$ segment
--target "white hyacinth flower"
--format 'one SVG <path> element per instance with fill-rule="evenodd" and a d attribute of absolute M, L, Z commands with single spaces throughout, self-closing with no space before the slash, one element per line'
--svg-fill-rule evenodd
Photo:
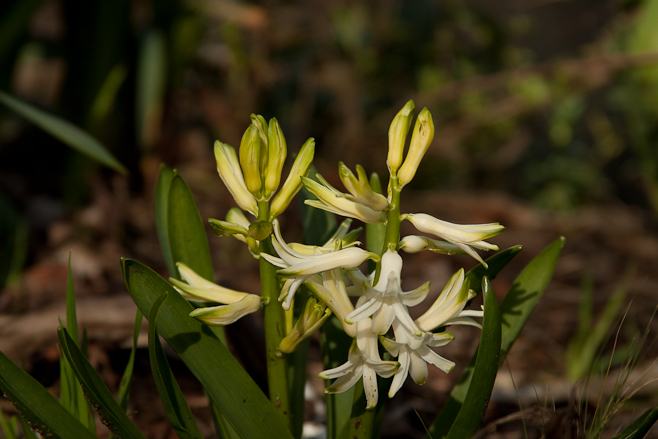
<path fill-rule="evenodd" d="M 464 270 L 462 268 L 452 276 L 442 292 L 431 307 L 421 316 L 414 321 L 421 331 L 429 332 L 439 327 L 451 325 L 468 325 L 480 328 L 482 327 L 472 319 L 472 317 L 483 317 L 484 312 L 481 310 L 464 310 L 466 303 L 475 296 L 475 293 L 469 289 L 469 282 L 465 277 Z"/>
<path fill-rule="evenodd" d="M 186 300 L 194 302 L 216 302 L 224 305 L 212 307 L 199 308 L 191 312 L 190 316 L 195 317 L 211 325 L 226 325 L 234 322 L 245 315 L 258 311 L 261 306 L 261 297 L 257 295 L 238 291 L 223 287 L 207 280 L 200 276 L 185 264 L 178 262 L 177 267 L 184 282 L 171 278 L 170 281 Z"/>
<path fill-rule="evenodd" d="M 346 195 L 336 190 L 318 174 L 316 176 L 321 182 L 321 184 L 309 178 L 303 177 L 302 181 L 305 187 L 320 200 L 306 200 L 305 204 L 343 216 L 358 219 L 366 223 L 378 223 L 386 221 L 386 214 L 382 211 L 377 211 L 361 203 L 348 199 Z"/>
<path fill-rule="evenodd" d="M 393 330 L 395 334 L 395 341 L 380 336 L 380 341 L 390 354 L 397 357 L 400 366 L 396 372 L 387 395 L 392 398 L 402 386 L 407 376 L 411 376 L 415 383 L 420 385 L 424 384 L 428 376 L 427 363 L 431 364 L 448 374 L 454 367 L 456 363 L 443 358 L 430 348 L 444 346 L 454 339 L 454 335 L 447 332 L 438 333 L 424 332 L 420 338 L 410 333 L 399 321 L 393 323 Z"/>
<path fill-rule="evenodd" d="M 449 255 L 462 254 L 466 254 L 466 252 L 454 244 L 447 242 L 437 240 L 422 236 L 412 235 L 408 235 L 403 238 L 398 245 L 398 248 L 408 253 L 417 253 L 426 250 L 436 253 Z"/>
<path fill-rule="evenodd" d="M 415 306 L 427 297 L 429 290 L 429 282 L 410 292 L 402 292 L 400 276 L 402 266 L 402 259 L 398 253 L 389 249 L 382 257 L 380 277 L 376 285 L 372 288 L 366 288 L 364 296 L 360 300 L 361 305 L 357 307 L 354 311 L 346 316 L 347 323 L 358 322 L 372 315 L 372 327 L 375 334 L 384 335 L 396 319 L 412 333 L 421 337 L 421 332 L 409 315 L 407 306 Z"/>
<path fill-rule="evenodd" d="M 309 277 L 304 283 L 315 296 L 326 304 L 337 317 L 341 323 L 345 332 L 351 337 L 356 337 L 356 324 L 346 322 L 346 316 L 355 309 L 349 298 L 340 268 L 335 270 L 326 271 L 320 274 Z"/>
<path fill-rule="evenodd" d="M 357 383 L 359 379 L 363 378 L 363 386 L 367 404 L 366 409 L 372 409 L 377 405 L 378 395 L 377 375 L 386 378 L 392 376 L 398 368 L 398 362 L 381 360 L 379 353 L 377 336 L 372 331 L 370 319 L 363 319 L 357 325 L 357 334 L 348 354 L 348 361 L 341 366 L 321 372 L 318 376 L 323 379 L 337 379 L 334 383 L 325 389 L 325 393 L 339 393 L 347 390 Z"/>
<path fill-rule="evenodd" d="M 377 255 L 356 247 L 341 249 L 329 253 L 309 255 L 297 252 L 290 248 L 282 238 L 278 221 L 274 220 L 272 224 L 275 237 L 272 241 L 273 246 L 279 258 L 264 253 L 260 255 L 273 265 L 280 268 L 276 273 L 281 276 L 289 278 L 284 285 L 282 292 L 283 308 L 287 310 L 290 308 L 294 294 L 299 286 L 312 275 L 338 268 L 350 268 L 357 267 L 368 259 L 378 259 Z"/>
<path fill-rule="evenodd" d="M 343 162 L 339 162 L 339 176 L 345 187 L 351 194 L 343 194 L 347 199 L 364 205 L 375 211 L 382 211 L 389 208 L 389 203 L 386 197 L 374 191 L 371 187 L 366 173 L 363 167 L 359 165 L 356 167 L 358 179 Z"/>
<path fill-rule="evenodd" d="M 415 228 L 422 232 L 431 234 L 444 239 L 453 244 L 480 262 L 487 269 L 487 265 L 484 261 L 475 251 L 473 247 L 484 250 L 498 250 L 498 246 L 485 242 L 484 239 L 490 238 L 496 236 L 504 230 L 504 226 L 497 223 L 470 225 L 459 225 L 440 220 L 429 215 L 420 213 L 422 214 L 405 214 L 401 218 L 408 220 L 413 224 Z"/>

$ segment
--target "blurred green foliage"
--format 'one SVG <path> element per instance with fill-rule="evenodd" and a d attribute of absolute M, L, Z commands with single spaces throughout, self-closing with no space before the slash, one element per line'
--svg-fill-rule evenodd
<path fill-rule="evenodd" d="M 312 136 L 318 140 L 318 167 L 341 160 L 350 166 L 360 163 L 370 172 L 386 172 L 373 163 L 384 163 L 388 120 L 410 98 L 433 111 L 437 132 L 427 160 L 434 165 L 414 179 L 413 187 L 420 190 L 432 188 L 506 191 L 550 210 L 569 211 L 585 204 L 620 200 L 658 211 L 658 26 L 658 6 L 656 1 L 486 2 L 475 0 L 375 0 L 316 2 L 243 2 L 231 0 L 96 0 L 7 0 L 0 5 L 0 89 L 75 123 L 101 141 L 129 170 L 132 190 L 141 190 L 143 162 L 151 156 L 176 166 L 187 157 L 185 137 L 192 132 L 205 138 L 209 152 L 215 138 L 237 145 L 244 122 L 252 112 L 277 117 L 293 146 Z M 96 175 L 108 179 L 112 175 L 4 109 L 0 111 L 0 196 L 16 218 L 0 234 L 7 237 L 21 220 L 31 225 L 48 223 L 56 213 L 40 221 L 29 218 L 30 201 L 42 194 L 66 207 L 82 204 L 89 196 L 89 181 Z M 3 237 L 0 246 L 10 246 L 9 238 Z"/>

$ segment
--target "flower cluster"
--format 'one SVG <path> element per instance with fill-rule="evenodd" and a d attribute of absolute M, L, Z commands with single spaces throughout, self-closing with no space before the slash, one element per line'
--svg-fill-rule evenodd
<path fill-rule="evenodd" d="M 403 260 L 398 251 L 413 253 L 426 250 L 443 254 L 468 254 L 487 267 L 477 250 L 498 250 L 498 246 L 484 241 L 501 233 L 504 228 L 497 223 L 458 226 L 423 213 L 403 214 L 400 210 L 400 192 L 412 179 L 434 136 L 432 116 L 426 108 L 420 112 L 413 127 L 409 148 L 405 146 L 414 115 L 414 104 L 410 100 L 395 117 L 390 127 L 387 163 L 389 177 L 387 195 L 380 194 L 361 166 L 357 166 L 355 175 L 344 163 L 339 163 L 339 176 L 348 193 L 343 193 L 329 184 L 322 176 L 307 177 L 313 154 L 312 138 L 303 146 L 282 189 L 266 210 L 263 203 L 269 202 L 278 186 L 287 146 L 274 118 L 268 125 L 261 116 L 252 116 L 252 123 L 242 140 L 239 155 L 229 146 L 218 142 L 215 146 L 219 173 L 240 208 L 256 216 L 258 220 L 250 223 L 240 209 L 231 209 L 225 221 L 210 220 L 216 234 L 233 236 L 247 244 L 254 255 L 276 267 L 281 282 L 280 305 L 291 316 L 296 293 L 303 284 L 311 293 L 295 325 L 289 324 L 279 348 L 282 353 L 292 352 L 300 341 L 309 336 L 333 313 L 353 340 L 346 364 L 322 372 L 319 377 L 335 381 L 325 389 L 327 393 L 342 392 L 362 379 L 368 409 L 373 408 L 378 400 L 377 377 L 394 377 L 387 396 L 395 395 L 409 375 L 418 385 L 426 382 L 429 363 L 447 374 L 455 365 L 432 350 L 448 344 L 454 337 L 450 332 L 433 332 L 451 325 L 481 326 L 472 318 L 483 316 L 483 310 L 466 310 L 466 305 L 475 296 L 463 269 L 454 274 L 438 297 L 425 313 L 413 320 L 408 309 L 425 301 L 430 289 L 430 282 L 410 291 L 403 291 L 401 275 Z M 305 201 L 310 206 L 370 224 L 385 225 L 382 250 L 374 252 L 362 249 L 357 239 L 361 229 L 349 232 L 351 220 L 347 219 L 323 246 L 313 246 L 284 242 L 277 218 L 303 184 L 318 199 Z M 211 324 L 226 324 L 261 307 L 259 297 L 251 294 L 228 291 L 195 276 L 186 267 L 179 265 L 185 283 L 171 280 L 189 300 L 208 300 L 225 304 L 195 311 L 193 315 Z M 400 236 L 401 223 L 408 220 L 422 235 Z M 358 268 L 370 260 L 376 268 L 368 274 Z M 264 250 L 262 243 L 271 239 L 270 251 Z M 380 353 L 380 345 L 387 351 L 383 359 Z"/>

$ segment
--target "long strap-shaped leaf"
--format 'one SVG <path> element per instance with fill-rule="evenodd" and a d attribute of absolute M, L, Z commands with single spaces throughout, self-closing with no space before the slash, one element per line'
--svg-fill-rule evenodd
<path fill-rule="evenodd" d="M 149 315 L 156 300 L 165 292 L 170 293 L 167 303 L 159 312 L 156 326 L 158 332 L 178 354 L 201 383 L 222 412 L 243 438 L 293 438 L 269 401 L 220 340 L 217 329 L 206 325 L 188 315 L 194 309 L 163 279 L 151 269 L 140 263 L 133 260 L 122 259 L 122 267 L 127 287 L 134 301 L 145 315 Z"/>
<path fill-rule="evenodd" d="M 191 411 L 170 368 L 156 331 L 156 324 L 159 310 L 169 295 L 165 293 L 154 303 L 149 316 L 149 330 L 148 335 L 150 364 L 156 387 L 168 418 L 180 439 L 203 439 L 203 436 L 199 430 Z"/>
<path fill-rule="evenodd" d="M 115 436 L 125 439 L 131 438 L 140 439 L 146 439 L 128 417 L 124 411 L 114 399 L 111 393 L 99 376 L 87 360 L 82 352 L 74 342 L 64 327 L 58 327 L 58 335 L 62 349 L 85 392 L 86 397 L 90 400 L 92 404 L 105 424 Z"/>
<path fill-rule="evenodd" d="M 84 131 L 71 123 L 54 115 L 50 114 L 16 98 L 4 92 L 0 91 L 0 102 L 4 105 L 39 127 L 54 137 L 83 154 L 121 173 L 127 173 L 126 169 L 100 142 Z"/>
<path fill-rule="evenodd" d="M 646 411 L 640 416 L 630 425 L 619 434 L 612 439 L 643 439 L 658 419 L 658 408 L 653 408 Z"/>
<path fill-rule="evenodd" d="M 473 372 L 472 381 L 460 411 L 450 429 L 446 439 L 466 439 L 472 436 L 481 424 L 484 418 L 495 380 L 499 362 L 501 339 L 501 318 L 497 300 L 488 278 L 484 277 L 482 281 L 482 289 L 484 296 L 484 315 L 481 339 Z"/>
<path fill-rule="evenodd" d="M 517 278 L 501 304 L 502 334 L 500 365 L 541 297 L 551 279 L 559 256 L 564 245 L 564 238 L 561 237 L 551 244 L 530 262 Z M 448 400 L 430 428 L 429 433 L 436 439 L 435 431 L 447 431 L 460 410 L 470 385 L 474 366 L 477 356 L 477 352 L 454 388 Z M 504 251 L 486 260 L 490 270 L 494 265 L 490 262 Z M 477 270 L 480 266 L 469 272 L 468 277 Z M 519 247 L 512 247 L 509 251 Z M 474 284 L 472 280 L 470 285 L 479 285 Z"/>
<path fill-rule="evenodd" d="M 14 404 L 19 412 L 29 421 L 30 425 L 44 437 L 67 439 L 71 438 L 86 439 L 93 439 L 97 438 L 76 419 L 38 382 L 0 352 L 0 389 Z"/>

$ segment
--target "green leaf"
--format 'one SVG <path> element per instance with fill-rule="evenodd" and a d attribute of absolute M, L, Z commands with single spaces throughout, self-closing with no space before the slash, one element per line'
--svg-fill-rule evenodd
<path fill-rule="evenodd" d="M 183 262 L 198 274 L 213 283 L 214 277 L 209 246 L 204 226 L 189 188 L 180 175 L 174 173 L 169 190 L 167 208 L 167 227 L 173 262 Z"/>
<path fill-rule="evenodd" d="M 58 334 L 62 349 L 75 373 L 84 390 L 87 397 L 91 402 L 97 411 L 104 423 L 115 436 L 125 439 L 130 438 L 136 438 L 140 439 L 145 438 L 127 416 L 123 410 L 117 403 L 110 392 L 97 373 L 89 363 L 72 339 L 65 328 L 59 326 Z"/>
<path fill-rule="evenodd" d="M 65 144 L 85 155 L 123 174 L 127 172 L 126 168 L 96 139 L 78 127 L 67 121 L 13 97 L 5 92 L 0 91 L 0 102 L 10 109 L 36 125 Z"/>
<path fill-rule="evenodd" d="M 74 373 L 66 357 L 62 355 L 60 358 L 60 389 L 60 401 L 65 408 L 93 433 L 97 432 L 92 413 L 85 398 L 81 385 L 75 377 Z M 66 307 L 66 326 L 71 332 L 75 334 L 73 338 L 75 344 L 79 346 L 78 330 L 74 289 L 71 268 L 71 253 L 69 253 L 67 284 Z"/>
<path fill-rule="evenodd" d="M 17 409 L 28 421 L 33 428 L 45 437 L 68 439 L 72 438 L 81 439 L 94 439 L 97 437 L 91 434 L 89 430 L 74 417 L 37 381 L 8 359 L 4 354 L 0 352 L 0 389 L 14 404 Z"/>
<path fill-rule="evenodd" d="M 619 434 L 612 439 L 643 439 L 658 419 L 658 408 L 653 408 L 647 410 L 630 425 Z"/>
<path fill-rule="evenodd" d="M 619 311 L 623 303 L 634 274 L 634 270 L 628 270 L 621 280 L 615 291 L 608 301 L 596 324 L 591 328 L 591 321 L 584 322 L 588 325 L 580 329 L 578 333 L 571 339 L 567 348 L 566 359 L 567 378 L 574 382 L 584 377 L 590 372 L 600 349 L 604 343 L 619 315 Z M 581 300 L 586 303 L 582 307 L 588 307 L 591 314 L 591 297 L 588 301 L 586 289 Z"/>
<path fill-rule="evenodd" d="M 503 334 L 501 349 L 501 363 L 506 356 L 544 292 L 553 276 L 554 270 L 565 242 L 564 237 L 560 237 L 552 243 L 531 261 L 519 275 L 501 303 L 500 309 L 502 318 Z"/>
<path fill-rule="evenodd" d="M 478 429 L 484 418 L 497 373 L 501 351 L 501 316 L 496 297 L 488 278 L 484 277 L 482 283 L 482 289 L 484 296 L 484 315 L 481 338 L 471 382 L 463 404 L 447 435 L 447 439 L 465 439 L 471 437 Z"/>
<path fill-rule="evenodd" d="M 158 297 L 165 292 L 169 292 L 168 304 L 160 310 L 156 326 L 158 332 L 178 354 L 192 372 L 202 384 L 221 412 L 231 423 L 240 436 L 244 438 L 256 438 L 265 437 L 288 438 L 292 437 L 285 425 L 273 406 L 220 340 L 220 332 L 217 328 L 208 326 L 189 316 L 193 307 L 175 291 L 172 286 L 151 269 L 133 260 L 122 259 L 122 266 L 126 285 L 133 299 L 142 312 L 148 315 Z"/>
<path fill-rule="evenodd" d="M 517 245 L 501 251 L 485 260 L 489 268 L 485 268 L 482 264 L 479 264 L 467 273 L 466 272 L 466 277 L 469 281 L 470 288 L 478 294 L 481 292 L 482 279 L 486 276 L 489 280 L 493 280 L 512 259 L 522 250 L 522 246 Z"/>
<path fill-rule="evenodd" d="M 530 262 L 518 277 L 502 302 L 500 307 L 502 323 L 501 364 L 519 333 L 547 286 L 551 278 L 560 253 L 564 243 L 564 238 L 559 238 L 550 245 Z M 469 365 L 463 373 L 458 383 L 453 389 L 448 400 L 435 420 L 433 425 L 447 430 L 459 412 L 467 394 L 471 382 L 477 353 L 471 360 Z M 494 276 L 521 250 L 520 245 L 501 252 L 486 260 L 489 266 L 487 273 Z M 480 283 L 479 278 L 484 272 L 484 267 L 479 265 L 467 274 L 471 287 L 479 287 Z"/>
<path fill-rule="evenodd" d="M 155 190 L 154 203 L 156 229 L 164 258 L 169 272 L 169 276 L 180 280 L 180 276 L 176 268 L 172 253 L 169 239 L 168 218 L 169 191 L 176 172 L 171 170 L 167 165 L 161 164 Z"/>
<path fill-rule="evenodd" d="M 31 427 L 23 417 L 20 417 L 20 422 L 22 427 L 24 439 L 39 439 L 39 438 L 35 432 L 31 430 Z"/>
<path fill-rule="evenodd" d="M 156 323 L 159 310 L 169 295 L 165 292 L 153 305 L 149 317 L 149 356 L 151 368 L 157 390 L 164 407 L 168 419 L 180 439 L 203 439 L 203 436 L 199 430 L 192 413 L 179 386 L 176 381 L 173 373 L 170 368 L 156 331 Z"/>
<path fill-rule="evenodd" d="M 130 355 L 125 369 L 124 370 L 119 386 L 117 397 L 117 401 L 121 408 L 125 411 L 127 410 L 130 393 L 130 386 L 134 365 L 137 347 L 137 344 L 143 316 L 139 308 L 136 312 L 133 337 L 133 342 Z"/>

